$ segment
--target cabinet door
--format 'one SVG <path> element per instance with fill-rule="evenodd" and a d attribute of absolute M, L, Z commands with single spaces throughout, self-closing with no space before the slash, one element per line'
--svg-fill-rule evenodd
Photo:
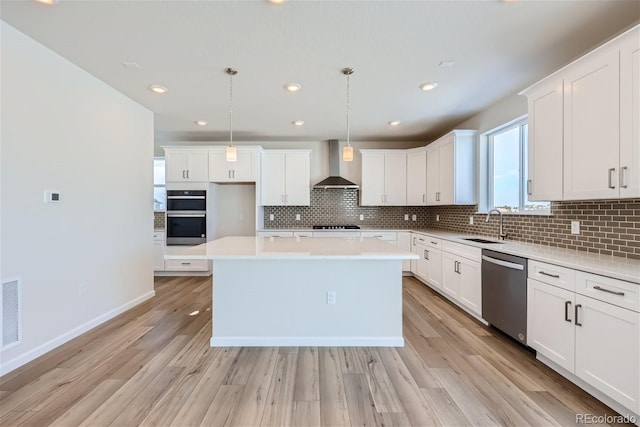
<path fill-rule="evenodd" d="M 367 153 L 362 155 L 362 179 L 360 191 L 361 199 L 360 205 L 375 206 L 384 205 L 385 177 L 385 157 L 383 153 Z"/>
<path fill-rule="evenodd" d="M 427 149 L 427 197 L 426 195 L 427 205 L 436 205 L 440 203 L 438 200 L 438 194 L 440 186 L 440 161 L 438 145 L 430 144 Z"/>
<path fill-rule="evenodd" d="M 230 180 L 230 170 L 229 165 L 233 162 L 226 162 L 226 153 L 223 151 L 209 151 L 209 182 L 226 182 Z"/>
<path fill-rule="evenodd" d="M 423 280 L 426 281 L 428 280 L 429 258 L 429 253 L 428 255 L 429 248 L 423 245 L 418 244 L 416 247 L 416 253 L 420 258 L 416 264 L 416 275 Z"/>
<path fill-rule="evenodd" d="M 406 153 L 402 151 L 398 153 L 387 153 L 384 157 L 384 183 L 385 205 L 398 206 L 406 206 L 406 193 L 407 189 L 406 172 Z"/>
<path fill-rule="evenodd" d="M 606 49 L 592 54 L 568 68 L 564 76 L 564 200 L 573 200 L 615 198 L 619 196 L 618 178 L 620 138 L 619 53 L 618 49 Z"/>
<path fill-rule="evenodd" d="M 407 179 L 406 184 L 407 192 L 407 205 L 414 206 L 426 205 L 426 177 L 427 169 L 426 150 L 407 152 Z"/>
<path fill-rule="evenodd" d="M 187 180 L 187 176 L 186 172 L 188 167 L 187 153 L 183 151 L 167 151 L 165 155 L 165 166 L 166 182 L 178 182 Z"/>
<path fill-rule="evenodd" d="M 411 232 L 397 232 L 397 246 L 402 249 L 408 252 L 412 252 L 411 239 Z M 405 259 L 402 263 L 402 271 L 410 271 L 411 260 Z"/>
<path fill-rule="evenodd" d="M 261 181 L 261 204 L 264 206 L 275 206 L 284 205 L 285 189 L 285 155 L 281 153 L 262 153 Z"/>
<path fill-rule="evenodd" d="M 543 83 L 527 94 L 528 100 L 528 171 L 527 186 L 528 200 L 537 201 L 562 200 L 563 194 L 563 84 L 562 79 L 554 79 Z"/>
<path fill-rule="evenodd" d="M 208 181 L 209 177 L 208 168 L 209 161 L 208 160 L 208 150 L 198 150 L 196 151 L 189 151 L 187 155 L 188 160 L 187 175 L 187 179 L 190 181 L 198 181 L 204 182 Z"/>
<path fill-rule="evenodd" d="M 164 240 L 153 241 L 153 271 L 164 271 L 164 250 L 165 244 Z"/>
<path fill-rule="evenodd" d="M 639 345 L 640 339 L 640 314 L 632 311 L 577 294 L 576 298 L 577 316 L 574 320 L 575 324 L 576 359 L 575 374 L 583 380 L 638 414 L 639 411 L 640 357 Z"/>
<path fill-rule="evenodd" d="M 231 169 L 231 180 L 234 181 L 251 182 L 255 181 L 255 173 L 256 165 L 254 162 L 254 152 L 250 151 L 241 151 L 239 150 L 237 154 L 237 161 L 229 164 L 229 169 Z"/>
<path fill-rule="evenodd" d="M 533 348 L 538 352 L 570 372 L 574 372 L 575 358 L 574 327 L 573 323 L 574 317 L 575 293 L 534 280 L 528 279 L 527 284 L 527 345 Z"/>
<path fill-rule="evenodd" d="M 453 255 L 444 251 L 442 254 L 442 290 L 456 300 L 460 300 L 461 275 L 457 273 L 457 258 Z"/>
<path fill-rule="evenodd" d="M 442 289 L 442 252 L 436 249 L 430 248 L 428 254 L 429 262 L 428 260 L 427 280 L 433 287 L 438 289 Z"/>
<path fill-rule="evenodd" d="M 439 151 L 439 185 L 438 204 L 449 205 L 454 204 L 455 192 L 455 176 L 456 172 L 455 157 L 455 136 L 451 134 L 445 137 L 442 142 Z"/>
<path fill-rule="evenodd" d="M 468 260 L 464 258 L 458 258 L 458 270 L 461 282 L 460 285 L 460 301 L 469 309 L 473 312 L 481 316 L 482 312 L 482 298 L 481 275 L 481 266 L 479 262 Z"/>
<path fill-rule="evenodd" d="M 285 202 L 287 205 L 300 206 L 310 206 L 310 159 L 308 153 L 286 153 L 285 170 Z"/>
<path fill-rule="evenodd" d="M 411 233 L 411 252 L 417 255 L 418 255 L 418 250 L 417 243 L 418 235 L 415 233 Z M 411 260 L 410 261 L 410 271 L 415 275 L 417 275 L 417 264 L 418 260 L 413 259 Z"/>
<path fill-rule="evenodd" d="M 620 137 L 620 198 L 640 197 L 640 45 L 640 28 L 636 29 L 625 36 L 621 43 L 620 58 L 620 94 L 621 98 Z"/>

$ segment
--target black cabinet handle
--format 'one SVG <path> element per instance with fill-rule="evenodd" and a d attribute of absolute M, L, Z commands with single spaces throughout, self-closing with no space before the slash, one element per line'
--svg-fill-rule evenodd
<path fill-rule="evenodd" d="M 547 273 L 543 271 L 539 271 L 539 274 L 554 278 L 560 278 L 560 275 L 553 274 Z"/>
<path fill-rule="evenodd" d="M 565 321 L 566 321 L 570 323 L 573 321 L 568 317 L 568 311 L 570 304 L 571 306 L 571 301 L 565 301 Z"/>
<path fill-rule="evenodd" d="M 614 291 L 604 288 L 601 287 L 596 285 L 596 286 L 593 287 L 594 289 L 620 296 L 624 296 L 625 294 L 624 292 Z"/>
<path fill-rule="evenodd" d="M 578 326 L 582 326 L 582 323 L 579 323 L 578 320 L 578 309 L 582 307 L 582 305 L 581 304 L 577 304 L 575 307 L 574 315 L 575 319 L 575 325 Z"/>

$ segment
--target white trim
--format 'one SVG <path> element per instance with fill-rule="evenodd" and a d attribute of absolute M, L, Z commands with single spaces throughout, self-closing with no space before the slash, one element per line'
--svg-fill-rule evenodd
<path fill-rule="evenodd" d="M 45 343 L 11 360 L 0 362 L 0 376 L 4 375 L 18 368 L 69 341 L 94 328 L 124 312 L 155 296 L 155 291 L 153 290 L 136 298 L 85 323 Z"/>
<path fill-rule="evenodd" d="M 404 347 L 404 339 L 402 336 L 378 337 L 362 337 L 358 336 L 354 337 L 327 336 L 315 337 L 281 336 L 261 337 L 255 336 L 230 336 L 226 337 L 212 337 L 210 341 L 211 347 L 297 347 L 301 346 L 308 347 L 343 347 L 347 346 L 352 347 Z"/>

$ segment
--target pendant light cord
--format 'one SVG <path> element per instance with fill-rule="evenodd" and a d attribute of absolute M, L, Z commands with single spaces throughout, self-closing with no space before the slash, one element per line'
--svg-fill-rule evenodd
<path fill-rule="evenodd" d="M 350 122 L 349 118 L 350 108 L 350 73 L 348 73 L 347 76 L 347 146 L 350 146 Z"/>
<path fill-rule="evenodd" d="M 230 99 L 229 105 L 230 129 L 230 144 L 232 147 L 233 143 L 233 130 L 232 126 L 233 108 L 233 86 L 232 82 L 233 78 L 233 72 L 229 72 L 230 83 L 229 87 Z"/>

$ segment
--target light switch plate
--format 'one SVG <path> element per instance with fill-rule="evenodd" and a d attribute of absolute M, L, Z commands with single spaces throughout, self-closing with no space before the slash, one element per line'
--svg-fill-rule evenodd
<path fill-rule="evenodd" d="M 407 221 L 409 220 L 409 216 L 408 214 L 404 214 L 404 220 Z"/>
<path fill-rule="evenodd" d="M 301 217 L 299 213 L 295 215 L 295 219 L 296 221 L 300 221 Z"/>
<path fill-rule="evenodd" d="M 359 219 L 361 221 L 365 220 L 364 219 L 364 215 L 362 214 L 360 214 Z"/>
<path fill-rule="evenodd" d="M 440 216 L 438 215 L 436 215 L 436 221 L 439 222 L 440 218 Z"/>
<path fill-rule="evenodd" d="M 469 224 L 472 225 L 474 224 L 474 221 L 473 216 L 470 216 L 469 219 Z"/>
<path fill-rule="evenodd" d="M 417 221 L 417 216 L 416 214 L 412 214 L 412 221 Z"/>
<path fill-rule="evenodd" d="M 274 221 L 274 214 L 270 214 L 269 216 L 269 220 L 272 221 Z"/>

